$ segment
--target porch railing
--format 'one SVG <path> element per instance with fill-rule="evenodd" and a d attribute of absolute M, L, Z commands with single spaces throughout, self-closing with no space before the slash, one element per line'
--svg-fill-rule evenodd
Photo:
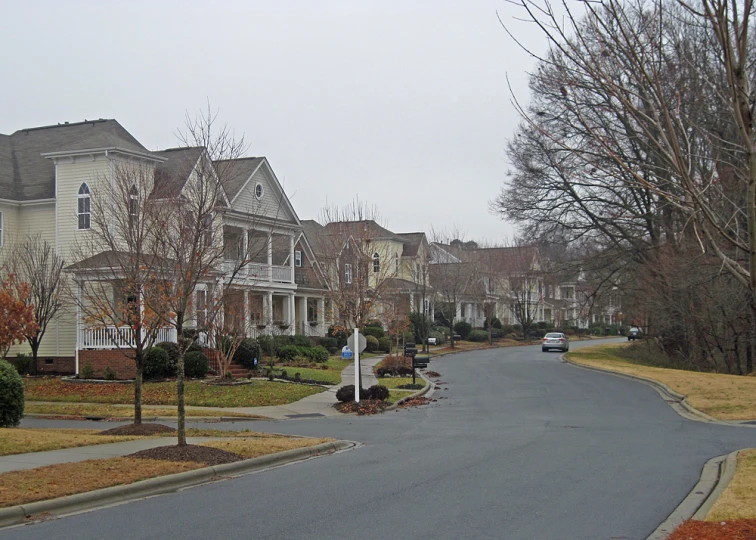
<path fill-rule="evenodd" d="M 264 282 L 289 283 L 293 283 L 292 268 L 289 266 L 271 266 L 261 263 L 249 263 L 238 271 L 237 278 L 241 281 Z M 232 260 L 226 260 L 223 265 L 224 271 L 228 274 L 232 273 L 238 263 Z"/>
<path fill-rule="evenodd" d="M 113 326 L 105 326 L 107 327 L 87 328 L 81 328 L 79 332 L 78 341 L 78 345 L 79 349 L 107 349 L 130 348 L 135 347 L 135 332 L 133 328 L 126 326 L 119 327 Z M 155 341 L 156 343 L 167 342 L 177 343 L 177 336 L 175 328 L 162 328 L 158 330 Z"/>

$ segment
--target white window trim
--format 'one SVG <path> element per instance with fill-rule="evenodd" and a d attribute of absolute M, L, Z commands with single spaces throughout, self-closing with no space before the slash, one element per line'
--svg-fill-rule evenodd
<path fill-rule="evenodd" d="M 373 267 L 373 272 L 375 273 L 379 273 L 380 271 L 380 255 L 376 252 L 375 251 L 372 257 Z"/>
<path fill-rule="evenodd" d="M 254 195 L 257 200 L 261 200 L 263 198 L 264 194 L 264 187 L 261 182 L 257 182 L 255 185 L 254 190 Z M 258 187 L 260 188 L 260 192 L 258 196 Z"/>
<path fill-rule="evenodd" d="M 298 250 L 295 250 L 294 255 L 294 262 L 295 267 L 302 267 L 302 252 Z"/>
<path fill-rule="evenodd" d="M 87 183 L 83 182 L 79 187 L 77 194 L 77 230 L 91 230 L 91 191 Z M 79 212 L 79 201 L 84 199 L 88 200 L 88 212 Z M 88 227 L 80 227 L 80 217 L 85 215 L 88 216 Z M 82 188 L 86 188 L 86 192 L 82 194 Z"/>
<path fill-rule="evenodd" d="M 352 265 L 348 263 L 346 263 L 344 269 L 345 274 L 344 275 L 345 283 L 347 284 L 351 284 L 352 282 Z"/>

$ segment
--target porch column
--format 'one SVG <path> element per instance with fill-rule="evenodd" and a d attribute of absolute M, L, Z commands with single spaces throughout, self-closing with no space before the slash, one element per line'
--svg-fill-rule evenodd
<path fill-rule="evenodd" d="M 307 295 L 302 297 L 299 297 L 300 305 L 299 309 L 302 331 L 303 334 L 308 335 L 309 331 L 308 324 L 308 299 Z"/>
<path fill-rule="evenodd" d="M 267 246 L 267 264 L 268 268 L 267 275 L 267 281 L 272 283 L 272 275 L 273 253 L 273 234 L 271 233 L 268 239 Z M 272 300 L 271 302 L 271 308 L 272 306 Z"/>
<path fill-rule="evenodd" d="M 290 265 L 291 273 L 291 278 L 290 283 L 294 283 L 295 263 L 294 259 L 295 243 L 295 239 L 293 233 L 289 238 L 289 244 L 290 242 L 289 251 L 290 251 L 289 256 Z"/>
<path fill-rule="evenodd" d="M 295 333 L 296 320 L 295 311 L 295 298 L 293 293 L 287 296 L 289 316 L 290 323 L 289 330 L 289 335 L 294 335 Z"/>
<path fill-rule="evenodd" d="M 414 312 L 415 310 L 415 302 L 414 293 L 410 293 L 409 296 L 409 302 L 410 312 Z"/>
<path fill-rule="evenodd" d="M 242 315 L 243 319 L 243 327 L 245 336 L 249 336 L 250 324 L 250 312 L 249 291 L 242 291 L 243 297 L 243 311 Z"/>
<path fill-rule="evenodd" d="M 455 317 L 457 320 L 461 320 L 462 316 L 462 302 L 458 302 L 456 306 L 456 310 Z"/>
<path fill-rule="evenodd" d="M 325 335 L 326 330 L 325 323 L 325 302 L 324 298 L 317 298 L 317 317 L 318 323 L 317 327 L 319 335 Z"/>
<path fill-rule="evenodd" d="M 248 266 L 250 261 L 249 246 L 249 235 L 250 231 L 247 229 L 242 229 L 243 233 L 242 238 L 242 263 L 241 273 L 246 276 L 248 272 Z"/>
<path fill-rule="evenodd" d="M 79 280 L 75 280 L 76 284 L 76 294 L 77 302 L 76 311 L 77 309 L 76 318 L 76 339 L 75 362 L 75 374 L 79 375 L 79 350 L 81 347 L 81 335 L 82 331 L 81 326 L 81 309 L 80 305 L 81 301 L 81 283 Z"/>
<path fill-rule="evenodd" d="M 273 295 L 272 291 L 268 291 L 263 297 L 264 301 L 264 312 L 263 316 L 265 324 L 272 324 L 273 318 Z"/>

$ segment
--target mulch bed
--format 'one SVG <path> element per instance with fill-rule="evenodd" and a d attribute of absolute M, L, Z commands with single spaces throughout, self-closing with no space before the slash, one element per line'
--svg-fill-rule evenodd
<path fill-rule="evenodd" d="M 756 539 L 756 519 L 743 519 L 718 522 L 710 522 L 689 520 L 680 525 L 668 538 L 668 540 L 752 540 Z"/>
<path fill-rule="evenodd" d="M 389 405 L 387 402 L 378 400 L 362 400 L 358 403 L 354 402 L 342 403 L 335 404 L 336 409 L 343 413 L 356 413 L 359 415 L 368 415 L 377 414 L 386 409 Z"/>
<path fill-rule="evenodd" d="M 160 424 L 149 423 L 139 424 L 140 425 L 131 424 L 125 425 L 99 432 L 100 435 L 121 435 L 144 436 L 148 436 L 166 433 L 174 433 L 176 429 Z"/>
<path fill-rule="evenodd" d="M 432 400 L 428 398 L 420 396 L 420 397 L 411 398 L 403 402 L 399 406 L 399 408 L 406 408 L 420 406 L 429 404 Z"/>
<path fill-rule="evenodd" d="M 216 448 L 194 445 L 179 446 L 175 445 L 173 446 L 164 446 L 143 450 L 127 456 L 136 458 L 169 461 L 186 462 L 195 462 L 204 463 L 210 466 L 218 465 L 240 461 L 244 458 L 236 454 Z"/>

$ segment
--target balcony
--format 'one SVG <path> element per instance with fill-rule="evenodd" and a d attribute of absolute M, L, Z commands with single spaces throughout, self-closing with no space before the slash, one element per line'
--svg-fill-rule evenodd
<path fill-rule="evenodd" d="M 110 349 L 133 348 L 136 346 L 135 339 L 135 331 L 130 326 L 105 326 L 107 327 L 89 328 L 80 328 L 78 338 L 78 349 Z M 160 328 L 154 343 L 167 342 L 177 343 L 177 336 L 175 328 Z"/>
<path fill-rule="evenodd" d="M 239 270 L 235 277 L 235 281 L 241 284 L 246 284 L 253 285 L 260 282 L 287 283 L 293 283 L 293 275 L 291 266 L 285 266 L 269 265 L 261 263 L 250 263 Z M 223 266 L 224 272 L 229 275 L 238 267 L 239 263 L 233 260 L 225 260 Z"/>

